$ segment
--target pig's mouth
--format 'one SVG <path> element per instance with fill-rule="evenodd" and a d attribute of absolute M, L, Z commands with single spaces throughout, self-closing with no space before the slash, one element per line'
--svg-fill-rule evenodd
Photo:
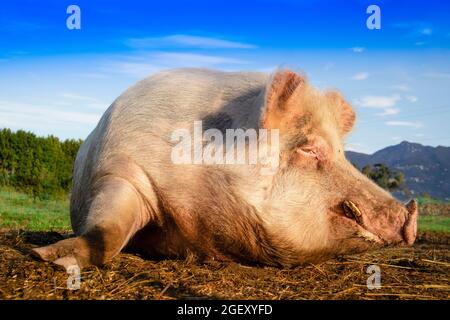
<path fill-rule="evenodd" d="M 411 200 L 406 206 L 407 212 L 405 218 L 405 223 L 401 226 L 399 226 L 399 233 L 394 236 L 390 236 L 387 238 L 382 236 L 375 231 L 375 228 L 371 227 L 370 222 L 355 203 L 349 200 L 343 200 L 341 207 L 346 217 L 353 221 L 357 228 L 356 236 L 372 243 L 384 246 L 385 245 L 400 243 L 405 243 L 408 245 L 412 245 L 416 239 L 417 233 L 417 226 L 418 208 L 416 200 Z"/>
<path fill-rule="evenodd" d="M 384 240 L 379 236 L 368 230 L 364 225 L 363 216 L 360 210 L 357 205 L 353 202 L 349 200 L 344 200 L 342 203 L 342 208 L 344 213 L 346 217 L 354 221 L 358 229 L 355 236 L 362 238 L 367 241 L 378 244 L 382 245 L 386 244 Z"/>

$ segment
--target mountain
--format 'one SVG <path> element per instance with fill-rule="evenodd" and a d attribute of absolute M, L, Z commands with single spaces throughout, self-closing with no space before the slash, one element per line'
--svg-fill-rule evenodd
<path fill-rule="evenodd" d="M 371 164 L 382 163 L 393 169 L 402 172 L 405 176 L 405 185 L 411 192 L 414 197 L 426 192 L 435 198 L 446 200 L 450 200 L 450 147 L 437 146 L 439 147 L 424 146 L 420 144 L 404 141 L 397 145 L 390 146 L 378 151 L 371 155 L 350 151 L 346 152 L 347 158 L 360 169 L 366 165 Z"/>

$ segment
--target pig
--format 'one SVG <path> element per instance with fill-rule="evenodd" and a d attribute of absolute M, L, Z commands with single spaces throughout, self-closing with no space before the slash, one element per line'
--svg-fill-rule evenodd
<path fill-rule="evenodd" d="M 71 225 L 76 236 L 32 251 L 39 258 L 67 268 L 74 266 L 102 265 L 123 250 L 139 253 L 151 259 L 190 259 L 194 261 L 235 261 L 246 264 L 288 267 L 321 261 L 341 255 L 357 253 L 390 245 L 412 245 L 416 237 L 418 210 L 415 200 L 403 205 L 357 170 L 344 156 L 344 139 L 354 126 L 356 113 L 337 90 L 320 91 L 312 86 L 303 74 L 287 69 L 277 69 L 271 74 L 256 72 L 226 72 L 203 69 L 186 68 L 159 72 L 135 84 L 113 102 L 81 147 L 75 160 L 70 206 Z M 242 128 L 277 130 L 279 139 L 278 166 L 269 175 L 261 170 L 261 164 L 176 164 L 170 159 L 175 143 L 171 134 L 182 127 L 192 131 L 192 122 L 200 120 L 207 129 L 214 128 L 220 131 Z"/>

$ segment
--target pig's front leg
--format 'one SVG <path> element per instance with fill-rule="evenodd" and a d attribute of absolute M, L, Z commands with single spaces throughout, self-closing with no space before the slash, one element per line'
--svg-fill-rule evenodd
<path fill-rule="evenodd" d="M 90 265 L 100 265 L 117 255 L 135 233 L 149 222 L 150 218 L 144 210 L 144 204 L 137 190 L 125 179 L 112 176 L 106 176 L 96 183 L 94 199 L 92 203 L 80 236 L 60 241 L 49 246 L 33 249 L 33 254 L 45 261 L 49 261 L 67 268 L 76 264 L 80 268 Z"/>

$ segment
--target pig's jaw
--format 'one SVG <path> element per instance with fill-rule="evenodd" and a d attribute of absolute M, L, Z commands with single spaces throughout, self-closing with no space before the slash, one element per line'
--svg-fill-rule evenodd
<path fill-rule="evenodd" d="M 359 238 L 360 237 L 365 240 L 372 243 L 382 245 L 386 243 L 378 236 L 371 232 L 366 229 L 362 228 L 363 227 L 358 226 L 359 229 L 356 234 Z"/>

